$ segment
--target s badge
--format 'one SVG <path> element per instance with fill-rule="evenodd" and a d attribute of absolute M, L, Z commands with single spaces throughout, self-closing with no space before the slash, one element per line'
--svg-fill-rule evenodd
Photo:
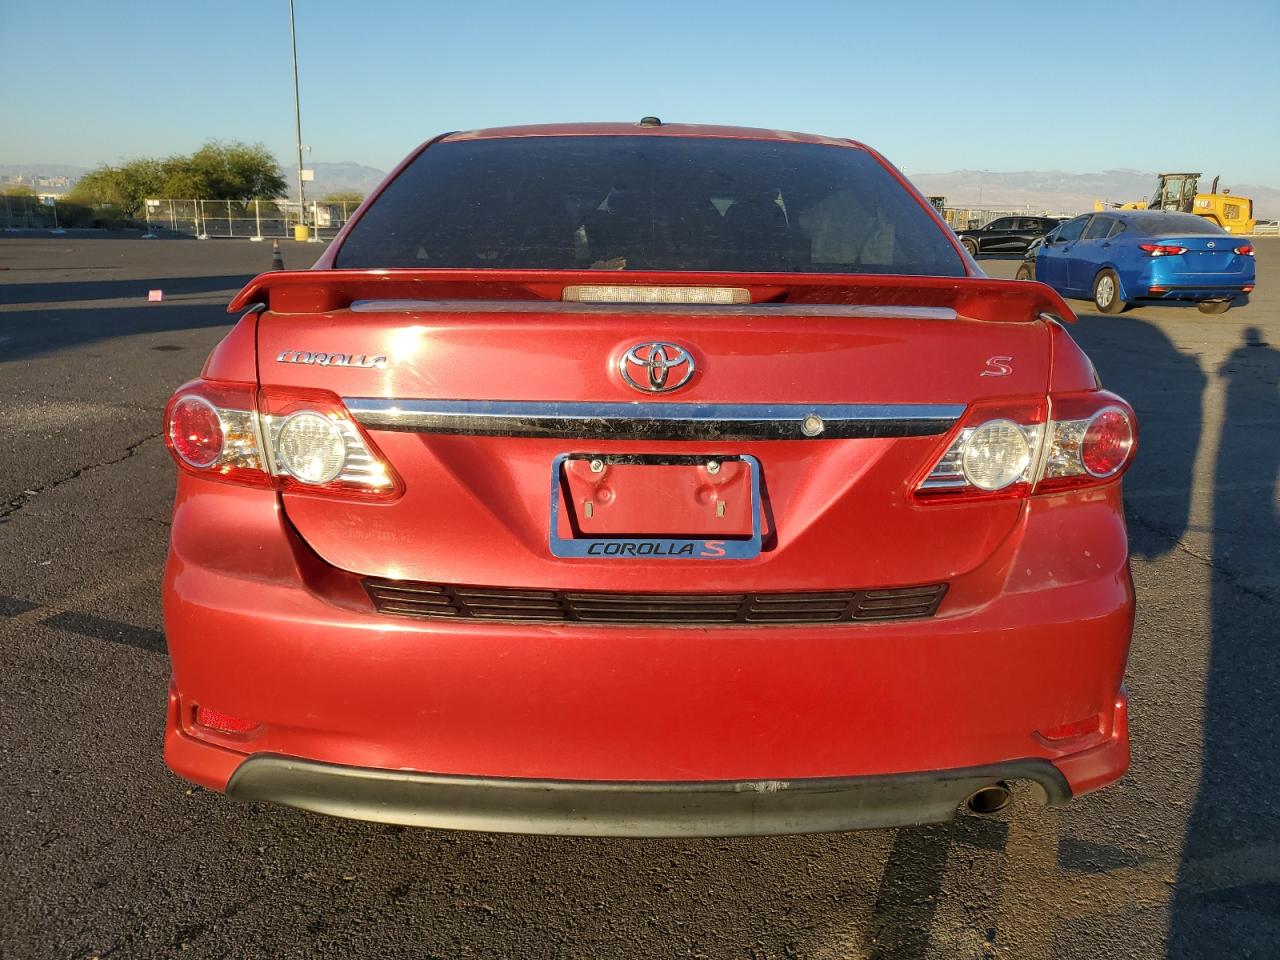
<path fill-rule="evenodd" d="M 987 368 L 982 371 L 980 376 L 985 377 L 1003 377 L 1012 374 L 1012 362 L 1013 358 L 1009 356 L 993 356 L 986 361 Z"/>

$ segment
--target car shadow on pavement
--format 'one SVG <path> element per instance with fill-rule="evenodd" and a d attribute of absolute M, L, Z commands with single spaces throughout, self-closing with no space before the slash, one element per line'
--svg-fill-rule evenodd
<path fill-rule="evenodd" d="M 138 301 L 126 306 L 113 307 L 81 306 L 44 307 L 37 309 L 0 313 L 0 364 L 28 360 L 45 354 L 62 352 L 105 339 L 231 325 L 236 319 L 226 312 L 225 301 L 212 303 L 169 302 L 153 303 Z"/>
<path fill-rule="evenodd" d="M 1131 314 L 1118 319 L 1085 312 L 1070 332 L 1092 360 L 1103 386 L 1126 399 L 1134 407 L 1139 423 L 1139 445 L 1134 465 L 1124 478 L 1130 552 L 1150 561 L 1173 551 L 1187 532 L 1190 522 L 1194 468 L 1201 441 L 1206 378 L 1196 357 L 1182 352 L 1156 323 L 1143 320 Z"/>
<path fill-rule="evenodd" d="M 1086 313 L 1070 331 L 1092 359 L 1105 387 L 1125 397 L 1134 407 L 1140 422 L 1140 455 L 1125 481 L 1131 550 L 1137 556 L 1151 560 L 1175 550 L 1190 526 L 1193 471 L 1199 445 L 1205 377 L 1196 358 L 1180 351 L 1160 327 L 1131 316 L 1120 321 Z M 897 830 L 883 872 L 865 939 L 871 960 L 905 960 L 928 955 L 940 945 L 931 943 L 930 930 L 946 895 L 943 882 L 949 857 L 978 849 L 1004 854 L 1009 826 L 1001 821 L 961 815 L 949 824 Z M 999 875 L 980 902 L 968 905 L 983 912 L 993 926 L 970 932 L 993 944 L 1005 942 L 1008 931 L 1001 930 L 996 916 L 1001 884 L 1016 882 Z M 1071 870 L 1082 842 L 1065 834 L 1058 838 L 1054 860 Z M 1130 866 L 1141 858 L 1122 850 L 1089 846 L 1089 857 L 1095 858 L 1099 849 L 1110 851 L 1104 868 Z M 1036 897 L 1036 890 L 1022 890 L 1020 897 Z M 1043 815 L 1026 808 L 1018 816 Z"/>
<path fill-rule="evenodd" d="M 137 297 L 146 297 L 150 290 L 159 289 L 167 296 L 183 296 L 241 289 L 253 276 L 249 274 L 214 276 L 190 276 L 72 281 L 56 280 L 41 282 L 0 284 L 0 304 L 32 304 L 65 303 Z"/>
<path fill-rule="evenodd" d="M 1280 750 L 1280 595 L 1275 568 L 1280 555 L 1280 518 L 1276 510 L 1280 447 L 1275 441 L 1274 426 L 1280 406 L 1280 350 L 1252 326 L 1218 371 L 1225 384 L 1225 411 L 1214 473 L 1211 604 L 1212 638 L 1205 695 L 1202 763 L 1198 793 L 1188 827 L 1172 905 L 1168 956 L 1178 960 L 1209 957 L 1274 957 L 1280 953 Z"/>
<path fill-rule="evenodd" d="M 1190 527 L 1194 465 L 1199 447 L 1205 377 L 1196 357 L 1183 353 L 1157 324 L 1129 315 L 1121 320 L 1085 313 L 1069 331 L 1091 357 L 1104 386 L 1132 403 L 1140 423 L 1140 451 L 1132 471 L 1125 477 L 1126 509 L 1132 554 L 1152 561 L 1176 549 Z M 874 960 L 901 960 L 928 955 L 934 916 L 944 898 L 942 879 L 949 855 L 976 847 L 1003 853 L 1008 829 L 1004 822 L 960 816 L 949 825 L 898 830 L 884 869 L 866 939 Z M 1069 869 L 1080 841 L 1066 834 L 1057 838 L 1056 862 Z M 987 917 L 994 917 L 1000 886 L 1014 881 L 1000 875 L 984 899 Z M 984 936 L 994 943 L 1005 943 L 1008 931 L 999 929 L 998 919 Z M 1117 850 L 1114 865 L 1125 866 L 1135 859 Z M 1023 890 L 1021 896 L 1036 897 L 1036 890 Z M 1024 810 L 1020 816 L 1038 816 L 1034 810 Z"/>

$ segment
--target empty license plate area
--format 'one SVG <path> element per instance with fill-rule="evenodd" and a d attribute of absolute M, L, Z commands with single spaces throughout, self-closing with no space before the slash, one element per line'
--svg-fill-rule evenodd
<path fill-rule="evenodd" d="M 563 453 L 553 464 L 550 542 L 553 555 L 563 557 L 713 559 L 753 557 L 760 553 L 759 461 L 749 456 L 710 457 L 698 456 L 592 455 Z"/>
<path fill-rule="evenodd" d="M 751 535 L 751 476 L 749 466 L 741 460 L 702 459 L 680 463 L 642 463 L 570 456 L 563 464 L 565 497 L 574 530 L 586 536 L 633 536 L 656 535 L 687 537 L 720 536 L 743 537 Z"/>

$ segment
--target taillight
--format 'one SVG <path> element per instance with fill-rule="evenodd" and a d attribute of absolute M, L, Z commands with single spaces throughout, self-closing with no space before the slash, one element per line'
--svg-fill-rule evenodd
<path fill-rule="evenodd" d="M 1096 478 L 1111 477 L 1127 463 L 1135 440 L 1131 421 L 1124 411 L 1114 406 L 1098 412 L 1089 420 L 1080 444 L 1080 461 L 1087 473 Z"/>
<path fill-rule="evenodd" d="M 1131 410 L 1118 398 L 1105 392 L 1054 397 L 1052 407 L 1053 423 L 1036 492 L 1095 484 L 1112 480 L 1129 467 L 1136 449 L 1136 420 Z"/>
<path fill-rule="evenodd" d="M 974 405 L 943 453 L 916 488 L 917 498 L 929 502 L 1024 496 L 1056 489 L 1108 482 L 1118 476 L 1130 465 L 1136 446 L 1136 427 L 1132 411 L 1117 397 L 1106 392 L 1051 397 L 1048 410 L 1043 403 L 1001 408 L 986 404 Z"/>
<path fill-rule="evenodd" d="M 165 415 L 165 441 L 180 467 L 197 474 L 238 482 L 265 485 L 271 483 L 264 461 L 254 401 L 255 385 L 244 383 L 194 381 L 179 388 L 167 405 Z"/>
<path fill-rule="evenodd" d="M 266 388 L 260 393 L 260 410 L 263 434 L 272 460 L 272 469 L 282 489 L 342 494 L 360 497 L 385 498 L 400 495 L 400 480 L 370 439 L 351 417 L 337 395 L 324 391 Z"/>
<path fill-rule="evenodd" d="M 1157 257 L 1171 255 L 1179 255 L 1187 252 L 1187 248 L 1174 245 L 1148 244 L 1140 244 L 1139 249 L 1145 254 L 1152 257 Z"/>
<path fill-rule="evenodd" d="M 966 499 L 1021 496 L 1029 492 L 1034 479 L 1046 415 L 1046 404 L 1042 400 L 1019 404 L 980 404 L 972 407 L 943 454 L 917 487 L 917 496 L 926 499 L 951 499 L 962 494 Z"/>
<path fill-rule="evenodd" d="M 220 413 L 211 403 L 199 396 L 191 395 L 176 400 L 171 416 L 168 433 L 175 453 L 189 465 L 198 468 L 212 467 L 222 453 L 224 438 Z"/>
<path fill-rule="evenodd" d="M 189 472 L 216 479 L 347 496 L 382 499 L 397 496 L 403 491 L 398 477 L 335 395 L 324 391 L 257 391 L 254 385 L 197 380 L 179 389 L 166 408 L 166 441 L 178 464 Z"/>
<path fill-rule="evenodd" d="M 1249 256 L 1254 256 L 1255 254 L 1254 247 L 1249 244 L 1245 244 L 1234 248 L 1234 253 L 1238 255 Z"/>

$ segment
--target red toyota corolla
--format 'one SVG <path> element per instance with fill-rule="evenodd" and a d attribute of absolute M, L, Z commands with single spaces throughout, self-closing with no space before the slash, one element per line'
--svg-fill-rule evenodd
<path fill-rule="evenodd" d="M 350 817 L 438 827 L 583 835 L 726 835 L 838 830 L 943 821 L 965 802 L 986 812 L 1003 805 L 1007 781 L 1033 781 L 1053 805 L 1116 780 L 1129 764 L 1123 676 L 1134 614 L 1119 480 L 1136 448 L 1133 410 L 1099 386 L 1090 362 L 1065 331 L 1071 310 L 1045 285 L 985 279 L 926 201 L 877 153 L 853 141 L 763 130 L 664 124 L 648 117 L 642 123 L 529 127 L 447 134 L 418 149 L 366 202 L 312 270 L 263 274 L 233 300 L 241 320 L 167 407 L 166 437 L 180 469 L 163 603 L 173 672 L 164 756 L 174 772 L 220 792 Z"/>

